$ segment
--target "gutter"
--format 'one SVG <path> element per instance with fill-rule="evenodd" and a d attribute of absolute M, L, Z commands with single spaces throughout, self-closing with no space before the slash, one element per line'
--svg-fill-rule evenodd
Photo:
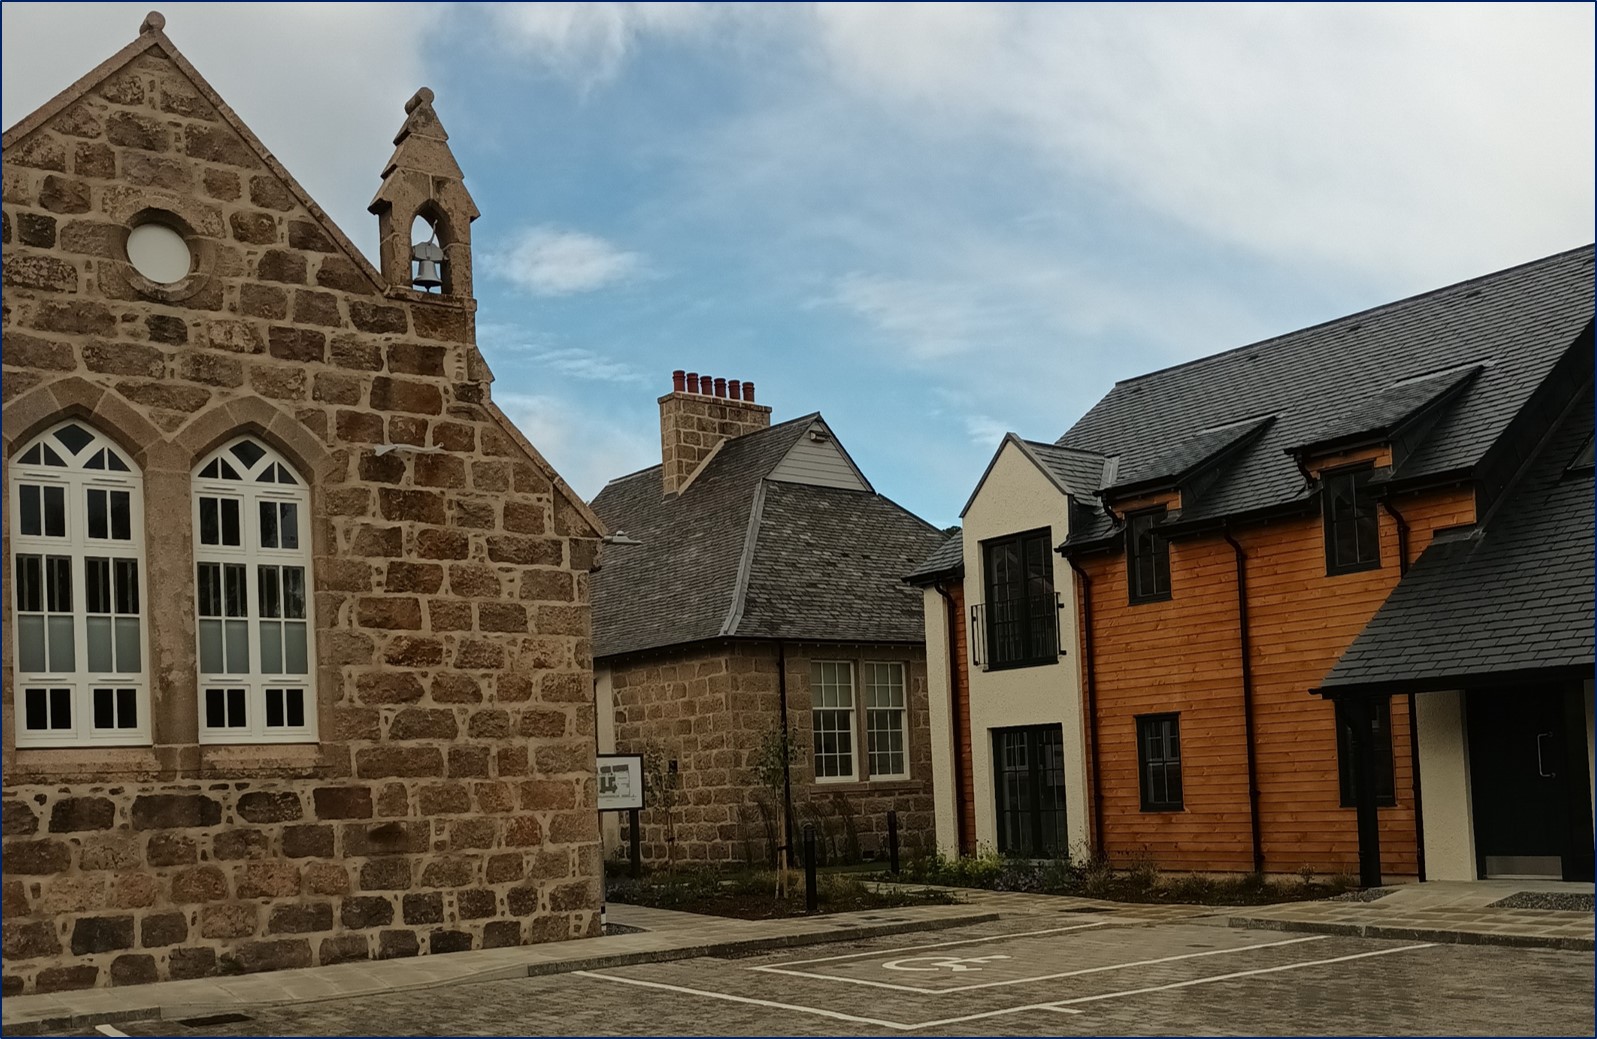
<path fill-rule="evenodd" d="M 1235 556 L 1238 623 L 1240 646 L 1241 670 L 1252 858 L 1255 873 L 1264 873 L 1264 861 L 1259 804 L 1254 724 L 1253 695 L 1246 566 L 1246 556 L 1239 542 L 1234 539 L 1229 529 L 1223 529 L 1223 538 L 1233 549 Z"/>
<path fill-rule="evenodd" d="M 791 751 L 785 658 L 785 642 L 777 640 L 779 704 L 784 755 L 783 766 L 784 851 L 789 868 L 793 861 L 793 816 L 790 769 Z"/>
<path fill-rule="evenodd" d="M 1078 579 L 1081 588 L 1083 677 L 1084 707 L 1088 722 L 1089 762 L 1091 790 L 1090 797 L 1093 825 L 1092 837 L 1095 842 L 1098 856 L 1105 857 L 1103 801 L 1099 757 L 1098 713 L 1096 709 L 1095 669 L 1092 634 L 1091 583 L 1089 575 L 1068 555 L 1060 552 Z"/>
<path fill-rule="evenodd" d="M 1426 880 L 1421 769 L 1417 717 L 1416 694 L 1411 692 L 1406 695 L 1408 718 L 1415 836 L 1416 840 L 1416 859 L 1418 879 L 1421 883 Z M 1409 570 L 1409 524 L 1388 498 L 1382 498 L 1379 503 L 1397 524 L 1400 580 Z"/>
<path fill-rule="evenodd" d="M 955 636 L 960 614 L 946 584 L 940 583 L 934 586 L 944 601 L 946 618 L 951 716 L 954 750 L 954 774 L 953 778 L 955 805 L 956 848 L 961 855 L 966 854 L 964 837 L 966 817 L 964 772 L 966 762 L 961 758 L 964 737 L 957 672 L 960 662 Z"/>

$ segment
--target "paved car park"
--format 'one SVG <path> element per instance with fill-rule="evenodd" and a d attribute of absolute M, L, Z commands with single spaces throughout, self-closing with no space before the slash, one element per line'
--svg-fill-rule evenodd
<path fill-rule="evenodd" d="M 1131 1034 L 1593 1034 L 1593 954 L 1228 928 L 1211 921 L 1121 924 L 1110 914 L 1084 914 L 1077 918 L 1006 918 L 988 924 L 929 934 L 897 936 L 740 958 L 711 957 L 429 989 L 252 1011 L 245 1020 L 196 1019 L 121 1025 L 128 1035 L 212 1034 L 217 1035 L 548 1035 Z"/>

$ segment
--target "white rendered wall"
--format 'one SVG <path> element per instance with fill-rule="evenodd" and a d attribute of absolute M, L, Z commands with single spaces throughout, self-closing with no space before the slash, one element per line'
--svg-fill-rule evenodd
<path fill-rule="evenodd" d="M 949 672 L 947 605 L 942 595 L 934 588 L 925 588 L 923 594 L 926 641 L 926 659 L 932 771 L 936 846 L 945 855 L 953 857 L 958 855 L 958 841 L 953 707 L 951 685 L 953 677 Z"/>
<path fill-rule="evenodd" d="M 1467 733 L 1464 710 L 1464 693 L 1457 691 L 1419 693 L 1415 698 L 1421 777 L 1426 879 L 1431 880 L 1477 880 L 1477 867 L 1473 833 Z"/>
<path fill-rule="evenodd" d="M 1059 615 L 1061 642 L 1067 652 L 1055 664 L 985 672 L 970 666 L 970 707 L 976 840 L 979 846 L 996 847 L 996 838 L 991 729 L 1004 727 L 1061 724 L 1064 750 L 1067 831 L 1072 852 L 1087 848 L 1089 815 L 1074 574 L 1061 556 L 1050 552 L 1054 567 L 1054 586 L 1065 604 Z M 963 519 L 966 609 L 985 600 L 982 541 L 1048 526 L 1053 547 L 1068 535 L 1069 499 L 1014 443 L 1006 443 Z M 979 634 L 971 631 L 967 640 L 974 644 Z"/>

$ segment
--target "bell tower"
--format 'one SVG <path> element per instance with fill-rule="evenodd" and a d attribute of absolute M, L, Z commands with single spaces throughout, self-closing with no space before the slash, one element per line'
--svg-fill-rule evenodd
<path fill-rule="evenodd" d="M 368 209 L 379 218 L 381 272 L 390 288 L 426 291 L 437 287 L 445 297 L 472 297 L 471 224 L 479 215 L 447 142 L 448 137 L 433 107 L 434 93 L 424 86 L 405 105 L 407 118 L 393 141 L 396 147 L 383 172 L 381 186 Z M 432 235 L 413 242 L 412 228 L 418 216 L 431 227 Z"/>

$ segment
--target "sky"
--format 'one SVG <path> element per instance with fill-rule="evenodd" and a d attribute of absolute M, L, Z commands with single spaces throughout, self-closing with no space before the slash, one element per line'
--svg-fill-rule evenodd
<path fill-rule="evenodd" d="M 1053 441 L 1119 380 L 1592 242 L 1594 217 L 1593 4 L 1250 5 L 1046 4 L 177 4 L 167 5 L 167 34 L 368 257 L 376 254 L 376 220 L 366 212 L 410 95 L 428 85 L 481 215 L 473 229 L 479 344 L 495 374 L 494 397 L 582 496 L 659 460 L 657 401 L 677 368 L 752 381 L 777 421 L 820 410 L 878 491 L 941 527 L 952 523 L 1005 432 Z M 0 9 L 0 120 L 9 127 L 134 37 L 147 5 L 6 3 Z"/>

